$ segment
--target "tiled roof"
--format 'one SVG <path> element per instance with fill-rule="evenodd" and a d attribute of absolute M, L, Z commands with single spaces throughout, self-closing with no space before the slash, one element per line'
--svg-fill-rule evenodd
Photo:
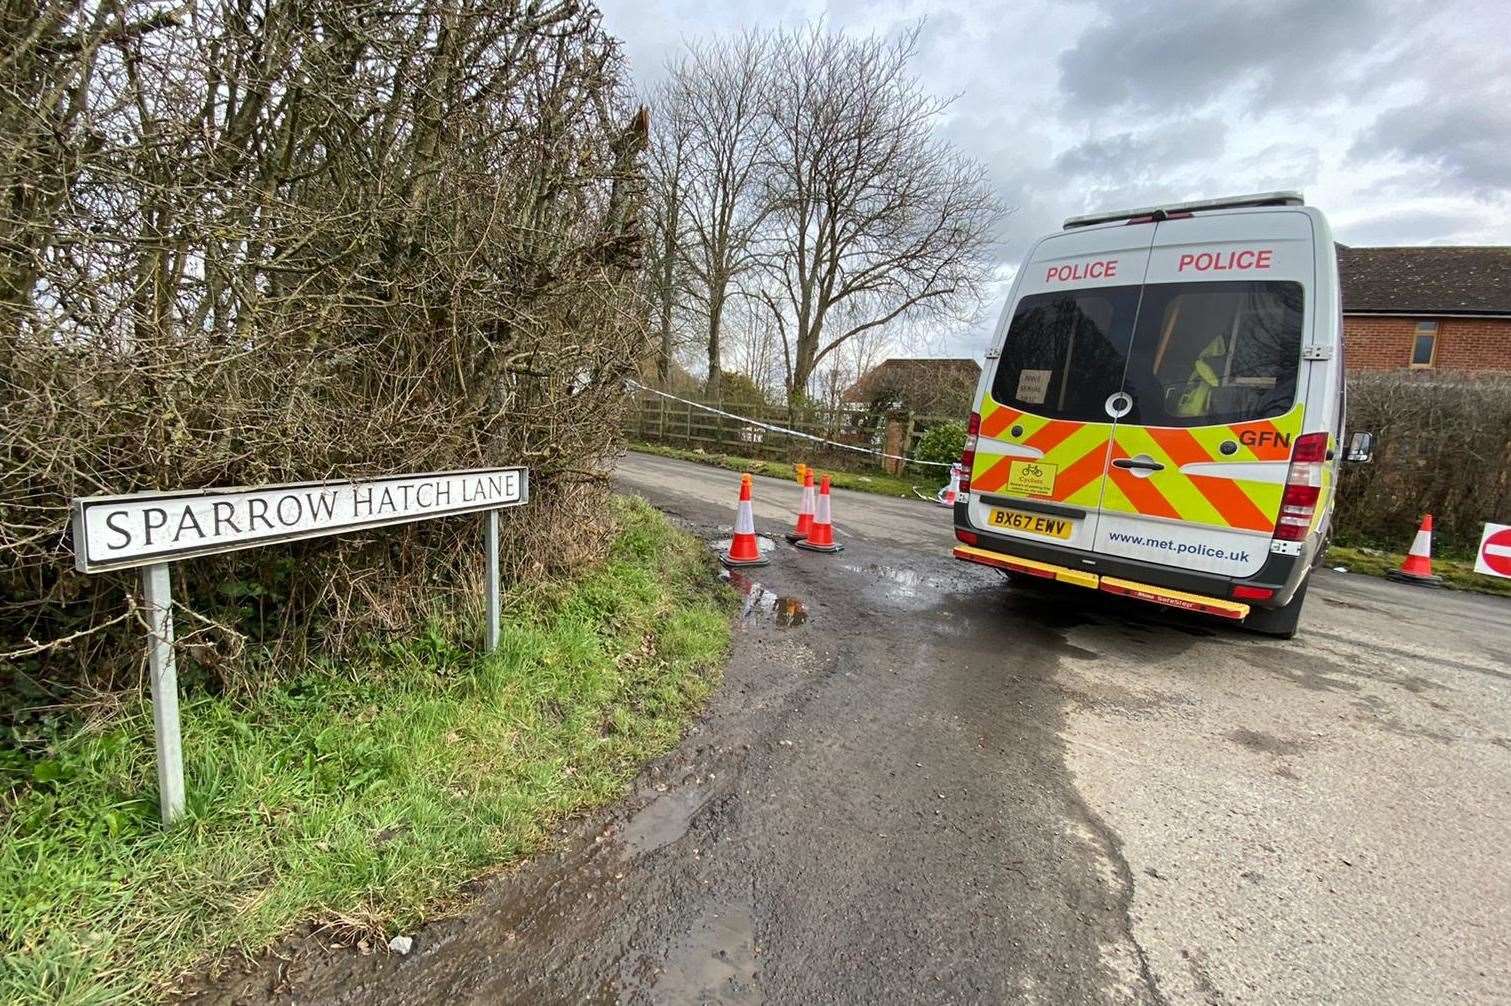
<path fill-rule="evenodd" d="M 1339 245 L 1338 257 L 1344 313 L 1395 313 L 1420 314 L 1511 315 L 1511 246 L 1437 246 L 1356 248 Z"/>

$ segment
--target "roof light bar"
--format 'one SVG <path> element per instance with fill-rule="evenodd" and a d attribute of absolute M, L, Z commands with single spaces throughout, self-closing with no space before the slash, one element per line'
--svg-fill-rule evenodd
<path fill-rule="evenodd" d="M 1154 220 L 1166 219 L 1172 215 L 1222 209 L 1274 206 L 1295 206 L 1304 205 L 1304 196 L 1298 191 L 1276 191 L 1261 193 L 1106 212 L 1068 218 L 1064 221 L 1063 229 L 1068 229 L 1144 217 Z"/>

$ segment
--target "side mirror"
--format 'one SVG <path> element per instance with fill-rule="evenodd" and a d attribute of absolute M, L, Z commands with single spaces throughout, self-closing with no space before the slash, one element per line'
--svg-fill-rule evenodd
<path fill-rule="evenodd" d="M 1368 463 L 1372 458 L 1375 446 L 1375 437 L 1372 432 L 1354 432 L 1350 438 L 1346 454 L 1345 460 L 1352 463 Z"/>

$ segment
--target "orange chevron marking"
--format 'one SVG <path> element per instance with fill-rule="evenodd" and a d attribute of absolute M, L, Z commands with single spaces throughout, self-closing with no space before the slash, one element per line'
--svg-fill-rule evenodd
<path fill-rule="evenodd" d="M 1069 421 L 1053 420 L 1025 441 L 1026 445 L 1042 451 L 1046 456 L 1057 446 L 1082 429 L 1085 424 Z"/>
<path fill-rule="evenodd" d="M 989 492 L 999 490 L 1006 484 L 1010 474 L 1011 461 L 1024 459 L 1009 456 L 999 460 L 977 477 L 973 477 L 971 484 L 973 491 L 982 491 Z"/>
<path fill-rule="evenodd" d="M 980 430 L 981 435 L 991 438 L 996 438 L 1022 416 L 1021 412 L 1006 406 L 1000 406 L 989 416 L 982 419 Z"/>
<path fill-rule="evenodd" d="M 1174 477 L 1185 477 L 1197 488 L 1229 526 L 1260 531 L 1273 530 L 1275 520 L 1266 516 L 1243 490 L 1232 480 L 1214 476 L 1192 475 L 1176 472 Z M 1149 428 L 1145 430 L 1167 454 L 1177 467 L 1194 462 L 1213 461 L 1212 457 L 1187 429 L 1180 428 Z"/>
<path fill-rule="evenodd" d="M 1065 500 L 1105 473 L 1107 443 L 1103 440 L 1077 460 L 1059 471 L 1055 486 L 1054 499 Z"/>
<path fill-rule="evenodd" d="M 1187 477 L 1215 508 L 1230 527 L 1259 531 L 1273 531 L 1276 519 L 1267 517 L 1235 481 L 1212 476 L 1192 475 Z"/>
<path fill-rule="evenodd" d="M 1145 431 L 1169 456 L 1177 467 L 1189 463 L 1215 460 L 1187 429 L 1181 428 L 1147 427 Z"/>

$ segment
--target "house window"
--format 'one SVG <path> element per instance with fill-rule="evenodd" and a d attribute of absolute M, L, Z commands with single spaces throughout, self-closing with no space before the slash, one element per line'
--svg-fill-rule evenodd
<path fill-rule="evenodd" d="M 1438 332 L 1438 323 L 1434 321 L 1421 321 L 1416 324 L 1411 360 L 1411 368 L 1431 368 L 1434 364 L 1436 343 Z"/>

